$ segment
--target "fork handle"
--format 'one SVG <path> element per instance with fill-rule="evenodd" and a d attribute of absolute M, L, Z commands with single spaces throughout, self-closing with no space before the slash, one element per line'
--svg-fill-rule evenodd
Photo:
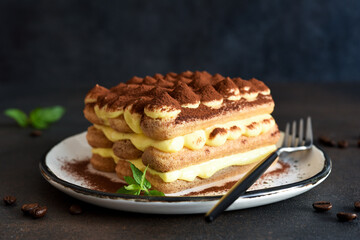
<path fill-rule="evenodd" d="M 276 159 L 279 155 L 278 150 L 268 156 L 268 157 L 261 161 L 244 176 L 231 188 L 227 194 L 223 196 L 213 208 L 205 215 L 205 219 L 207 222 L 211 222 L 214 220 L 224 211 L 237 199 L 243 194 L 244 194 L 249 187 L 253 185 L 253 184 L 270 166 Z"/>

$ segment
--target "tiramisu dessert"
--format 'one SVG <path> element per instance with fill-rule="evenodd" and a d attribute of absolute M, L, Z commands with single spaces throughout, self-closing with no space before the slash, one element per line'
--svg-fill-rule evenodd
<path fill-rule="evenodd" d="M 235 78 L 225 77 L 219 74 L 212 75 L 205 71 L 199 72 L 186 71 L 179 74 L 170 72 L 165 75 L 156 74 L 152 77 L 148 76 L 144 78 L 136 77 L 109 89 L 97 85 L 86 95 L 84 113 L 86 118 L 93 124 L 88 130 L 87 139 L 92 148 L 91 164 L 97 170 L 116 173 L 119 178 L 132 175 L 130 162 L 142 171 L 148 166 L 146 177 L 155 189 L 168 194 L 182 192 L 200 187 L 212 186 L 217 183 L 224 183 L 237 180 L 243 174 L 248 171 L 258 162 L 276 149 L 275 145 L 280 136 L 278 128 L 271 114 L 274 108 L 274 102 L 270 94 L 269 88 L 262 82 L 256 79 L 244 80 L 239 77 Z"/>

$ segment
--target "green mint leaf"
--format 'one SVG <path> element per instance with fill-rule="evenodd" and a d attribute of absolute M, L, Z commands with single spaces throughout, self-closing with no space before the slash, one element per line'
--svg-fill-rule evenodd
<path fill-rule="evenodd" d="M 37 129 L 45 129 L 49 127 L 49 125 L 46 121 L 45 123 L 42 119 L 37 119 L 33 117 L 30 117 L 30 121 L 32 126 Z"/>
<path fill-rule="evenodd" d="M 124 187 L 126 190 L 135 191 L 141 190 L 141 187 L 137 184 L 130 184 L 132 185 L 124 186 Z"/>
<path fill-rule="evenodd" d="M 123 187 L 119 189 L 115 192 L 121 194 L 122 194 L 137 195 L 139 195 L 135 193 L 138 191 L 131 191 L 124 188 L 126 187 Z"/>
<path fill-rule="evenodd" d="M 39 129 L 44 129 L 48 127 L 50 125 L 44 120 L 43 115 L 43 113 L 41 108 L 36 108 L 30 112 L 30 121 L 33 127 Z"/>
<path fill-rule="evenodd" d="M 45 122 L 52 123 L 57 121 L 63 116 L 65 112 L 65 108 L 61 106 L 51 106 L 53 107 L 39 108 L 38 110 L 41 117 Z"/>
<path fill-rule="evenodd" d="M 148 189 L 152 188 L 151 187 L 151 184 L 146 178 L 144 181 L 144 186 Z"/>
<path fill-rule="evenodd" d="M 146 189 L 150 189 L 151 187 L 150 181 L 149 183 L 147 179 L 146 181 L 146 172 L 148 168 L 148 166 L 147 166 L 144 171 L 141 179 L 141 183 L 140 186 L 143 191 L 145 186 Z"/>
<path fill-rule="evenodd" d="M 148 166 L 146 166 L 146 167 L 143 173 L 142 172 L 140 187 L 143 191 L 144 188 L 144 182 L 146 174 L 146 172 L 148 168 Z"/>
<path fill-rule="evenodd" d="M 28 124 L 28 118 L 26 114 L 22 110 L 13 108 L 12 108 L 5 110 L 4 114 L 9 117 L 14 119 L 21 127 L 26 127 Z"/>
<path fill-rule="evenodd" d="M 149 191 L 148 195 L 151 196 L 165 196 L 165 194 L 163 192 L 155 190 L 149 190 Z"/>
<path fill-rule="evenodd" d="M 144 195 L 149 196 L 166 196 L 162 192 L 155 190 L 149 190 L 151 187 L 150 181 L 146 180 L 146 174 L 148 167 L 148 165 L 142 173 L 135 165 L 131 164 L 132 174 L 133 172 L 133 178 L 129 176 L 124 176 L 125 181 L 130 185 L 120 188 L 116 193 L 126 194 L 139 195 L 140 195 L 141 191 L 143 191 Z"/>
<path fill-rule="evenodd" d="M 61 118 L 65 112 L 64 108 L 60 106 L 52 106 L 54 107 L 38 108 L 35 109 L 30 112 L 30 121 L 33 126 L 34 127 L 38 129 L 44 129 L 49 127 L 49 124 L 55 122 Z"/>
<path fill-rule="evenodd" d="M 129 185 L 132 184 L 136 184 L 136 182 L 133 178 L 129 176 L 125 176 L 124 179 Z"/>
<path fill-rule="evenodd" d="M 141 179 L 143 174 L 136 166 L 131 163 L 131 167 L 133 175 L 133 177 L 137 184 L 138 183 L 140 186 L 141 184 Z"/>

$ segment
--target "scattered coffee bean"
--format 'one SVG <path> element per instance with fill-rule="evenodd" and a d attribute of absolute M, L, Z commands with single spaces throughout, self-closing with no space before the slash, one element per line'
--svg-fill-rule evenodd
<path fill-rule="evenodd" d="M 340 140 L 342 141 L 338 141 L 338 147 L 341 148 L 347 148 L 349 144 L 348 143 L 346 140 Z"/>
<path fill-rule="evenodd" d="M 30 132 L 30 136 L 33 137 L 38 137 L 42 135 L 42 131 L 38 130 L 34 130 Z"/>
<path fill-rule="evenodd" d="M 333 140 L 332 140 L 326 136 L 320 136 L 319 138 L 319 142 L 324 145 L 327 146 L 332 147 L 336 146 L 336 142 Z"/>
<path fill-rule="evenodd" d="M 74 204 L 70 206 L 69 211 L 72 215 L 77 215 L 82 213 L 82 209 L 81 206 Z"/>
<path fill-rule="evenodd" d="M 354 208 L 359 211 L 360 209 L 360 201 L 355 201 L 354 204 Z"/>
<path fill-rule="evenodd" d="M 45 206 L 39 206 L 33 209 L 29 212 L 32 217 L 35 218 L 40 218 L 44 216 L 47 212 L 47 207 Z"/>
<path fill-rule="evenodd" d="M 11 205 L 15 203 L 16 202 L 16 198 L 13 196 L 5 196 L 3 199 L 3 200 L 6 206 L 7 205 Z"/>
<path fill-rule="evenodd" d="M 36 208 L 40 206 L 39 205 L 38 203 L 32 203 L 28 204 L 24 204 L 21 209 L 25 214 L 30 214 L 31 211 Z"/>
<path fill-rule="evenodd" d="M 357 214 L 353 213 L 339 212 L 338 214 L 337 212 L 337 217 L 339 221 L 351 221 L 357 218 Z"/>
<path fill-rule="evenodd" d="M 321 212 L 327 211 L 331 209 L 332 208 L 332 204 L 328 201 L 316 201 L 318 202 L 314 202 L 313 205 L 312 205 L 315 210 Z"/>

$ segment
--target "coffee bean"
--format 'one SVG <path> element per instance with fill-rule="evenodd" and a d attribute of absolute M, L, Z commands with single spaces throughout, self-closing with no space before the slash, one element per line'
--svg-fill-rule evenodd
<path fill-rule="evenodd" d="M 342 141 L 338 141 L 338 147 L 341 148 L 347 148 L 349 144 L 348 143 L 346 140 L 340 140 Z"/>
<path fill-rule="evenodd" d="M 44 216 L 47 212 L 47 207 L 45 206 L 39 206 L 33 209 L 29 212 L 32 217 L 36 218 L 40 218 Z"/>
<path fill-rule="evenodd" d="M 359 211 L 360 211 L 360 201 L 355 201 L 354 204 L 354 208 Z"/>
<path fill-rule="evenodd" d="M 332 140 L 326 136 L 320 136 L 318 140 L 319 140 L 320 143 L 326 146 L 332 147 L 336 146 L 336 142 L 333 140 Z"/>
<path fill-rule="evenodd" d="M 332 204 L 328 201 L 316 201 L 318 202 L 314 202 L 313 205 L 312 205 L 315 210 L 321 212 L 327 211 L 331 209 L 332 208 Z"/>
<path fill-rule="evenodd" d="M 42 131 L 38 130 L 32 130 L 34 131 L 30 132 L 30 136 L 33 137 L 38 137 L 42 135 Z"/>
<path fill-rule="evenodd" d="M 81 206 L 74 204 L 70 206 L 69 211 L 72 215 L 77 215 L 82 213 L 82 209 Z"/>
<path fill-rule="evenodd" d="M 36 208 L 40 206 L 39 205 L 38 203 L 32 203 L 28 204 L 24 204 L 21 209 L 25 214 L 30 214 L 31 211 Z"/>
<path fill-rule="evenodd" d="M 13 196 L 5 196 L 3 199 L 3 200 L 6 206 L 7 205 L 11 205 L 15 203 L 16 202 L 16 198 Z"/>
<path fill-rule="evenodd" d="M 339 221 L 351 221 L 357 218 L 357 214 L 353 213 L 339 212 L 338 214 L 337 212 L 337 217 Z"/>

